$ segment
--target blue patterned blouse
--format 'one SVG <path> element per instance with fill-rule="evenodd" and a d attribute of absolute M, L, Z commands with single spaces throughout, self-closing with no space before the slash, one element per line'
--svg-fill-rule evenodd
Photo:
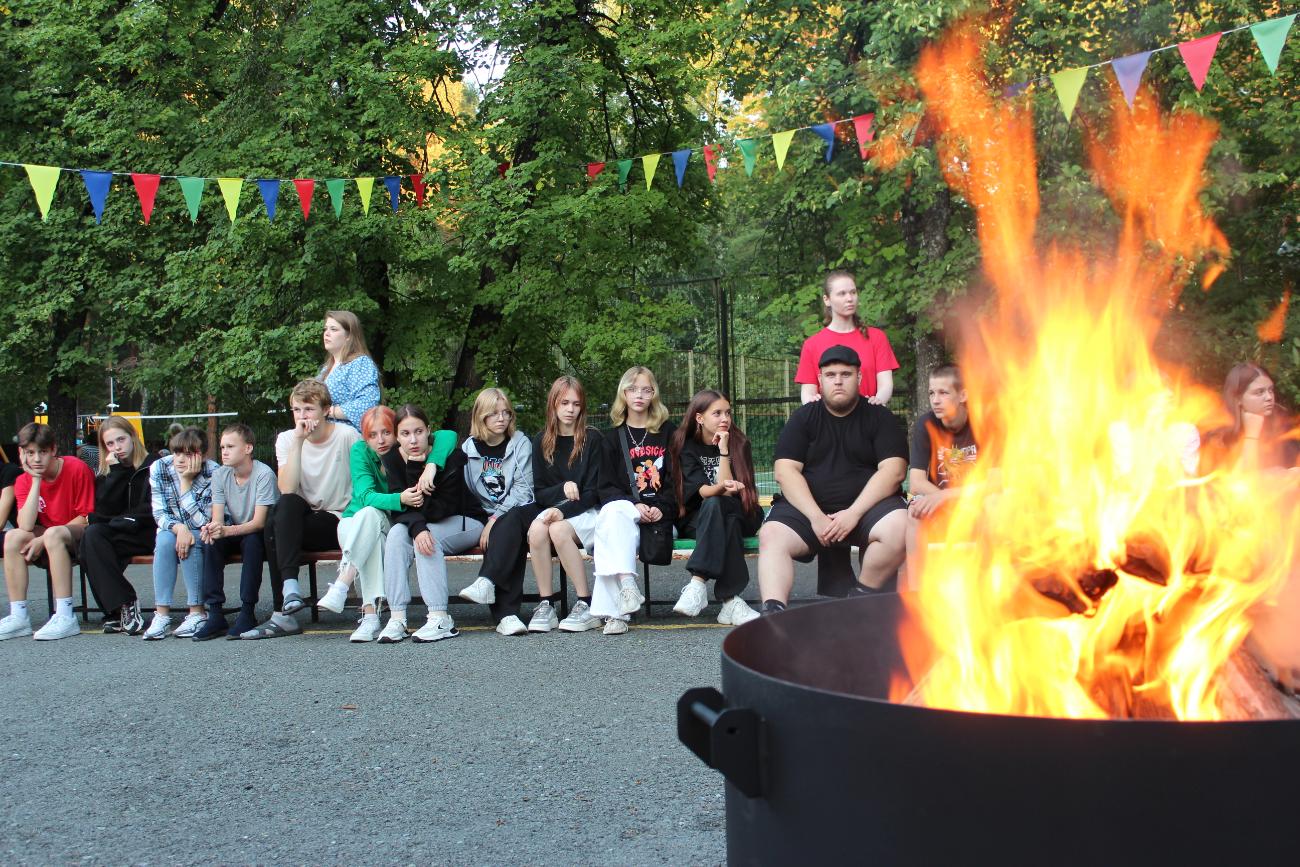
<path fill-rule="evenodd" d="M 329 391 L 334 405 L 339 406 L 345 415 L 345 419 L 336 420 L 347 423 L 359 431 L 362 415 L 380 402 L 379 371 L 369 355 L 361 355 L 351 361 L 335 367 L 323 380 Z M 321 375 L 325 372 L 322 366 Z"/>

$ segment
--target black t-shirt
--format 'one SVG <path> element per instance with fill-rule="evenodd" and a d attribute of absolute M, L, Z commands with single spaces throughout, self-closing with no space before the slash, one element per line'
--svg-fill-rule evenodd
<path fill-rule="evenodd" d="M 624 452 L 618 428 L 604 434 L 604 458 L 600 476 L 600 500 L 603 505 L 618 499 L 634 500 L 624 455 L 630 459 L 636 481 L 637 495 L 641 501 L 662 511 L 666 521 L 675 517 L 677 508 L 668 446 L 676 427 L 671 422 L 665 422 L 658 432 L 650 433 L 645 428 L 627 427 L 629 450 Z"/>
<path fill-rule="evenodd" d="M 803 463 L 802 473 L 819 508 L 829 514 L 845 509 L 852 504 L 877 470 L 880 462 L 888 458 L 908 459 L 906 435 L 901 421 L 889 410 L 861 399 L 847 416 L 837 417 L 826 408 L 823 401 L 814 401 L 802 406 L 794 412 L 781 431 L 774 454 L 776 460 L 788 459 Z"/>
<path fill-rule="evenodd" d="M 941 489 L 958 486 L 977 458 L 978 446 L 968 421 L 957 431 L 949 431 L 931 410 L 918 419 L 913 428 L 909 467 L 926 471 L 929 481 Z"/>
<path fill-rule="evenodd" d="M 719 449 L 717 445 L 703 443 L 695 439 L 690 439 L 683 442 L 680 457 L 680 470 L 682 477 L 682 491 L 686 513 L 691 514 L 698 510 L 703 502 L 699 492 L 702 487 L 717 484 L 719 466 L 721 458 Z M 732 455 L 731 460 L 735 462 L 736 456 Z"/>
<path fill-rule="evenodd" d="M 575 440 L 573 436 L 557 436 L 552 460 L 547 462 L 542 445 L 543 434 L 539 433 L 533 440 L 532 466 L 534 479 L 534 501 L 542 508 L 557 507 L 566 519 L 600 506 L 598 489 L 602 446 L 601 434 L 589 426 L 585 432 L 583 451 L 571 465 L 570 460 Z M 579 500 L 569 501 L 563 491 L 565 482 L 573 481 L 579 489 Z"/>
<path fill-rule="evenodd" d="M 13 485 L 23 472 L 17 464 L 4 463 L 0 465 L 0 489 L 7 488 Z"/>

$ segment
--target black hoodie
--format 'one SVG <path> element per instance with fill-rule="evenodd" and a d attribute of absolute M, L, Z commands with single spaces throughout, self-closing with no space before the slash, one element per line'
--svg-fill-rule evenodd
<path fill-rule="evenodd" d="M 139 468 L 120 463 L 109 465 L 107 474 L 95 476 L 95 509 L 88 518 L 90 524 L 107 523 L 118 517 L 135 518 L 138 532 L 151 534 L 155 525 L 152 514 L 149 468 L 157 456 L 151 453 Z"/>

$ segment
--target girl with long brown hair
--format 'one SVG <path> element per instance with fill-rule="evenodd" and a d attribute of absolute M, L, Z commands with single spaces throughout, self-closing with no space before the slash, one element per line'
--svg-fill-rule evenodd
<path fill-rule="evenodd" d="M 379 372 L 369 353 L 358 317 L 350 311 L 332 310 L 326 313 L 322 338 L 326 356 L 317 378 L 328 387 L 333 401 L 328 413 L 331 420 L 360 429 L 362 414 L 380 403 Z"/>
<path fill-rule="evenodd" d="M 681 505 L 677 524 L 679 538 L 694 538 L 697 544 L 685 568 L 691 576 L 673 610 L 690 617 L 697 616 L 708 604 L 706 581 L 715 580 L 714 598 L 723 604 L 717 622 L 736 626 L 759 616 L 739 595 L 750 581 L 743 550 L 744 538 L 756 534 L 764 516 L 758 502 L 750 444 L 742 431 L 734 425 L 730 402 L 719 392 L 708 388 L 694 395 L 672 440 L 670 451 L 677 500 Z"/>

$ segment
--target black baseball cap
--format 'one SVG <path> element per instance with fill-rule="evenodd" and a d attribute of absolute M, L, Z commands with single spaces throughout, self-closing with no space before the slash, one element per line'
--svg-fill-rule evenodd
<path fill-rule="evenodd" d="M 835 345 L 826 349 L 822 354 L 818 363 L 819 369 L 833 363 L 847 364 L 857 368 L 861 368 L 861 361 L 857 352 L 850 347 L 842 345 Z"/>

